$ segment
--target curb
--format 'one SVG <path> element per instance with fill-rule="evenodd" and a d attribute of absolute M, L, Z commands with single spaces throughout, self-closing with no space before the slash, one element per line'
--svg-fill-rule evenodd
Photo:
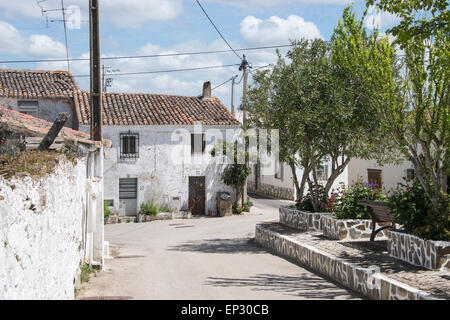
<path fill-rule="evenodd" d="M 289 258 L 339 283 L 344 286 L 372 299 L 379 300 L 443 300 L 443 299 L 378 273 L 373 269 L 361 267 L 322 251 L 314 247 L 294 240 L 288 237 L 273 231 L 267 229 L 261 224 L 257 224 L 255 232 L 255 242 L 259 245 L 274 251 L 281 256 Z"/>

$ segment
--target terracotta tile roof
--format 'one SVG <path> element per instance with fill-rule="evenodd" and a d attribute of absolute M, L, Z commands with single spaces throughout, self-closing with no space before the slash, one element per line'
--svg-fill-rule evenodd
<path fill-rule="evenodd" d="M 15 98 L 73 98 L 73 92 L 79 90 L 75 81 L 69 73 L 65 71 L 46 71 L 26 70 L 0 69 L 0 97 Z"/>
<path fill-rule="evenodd" d="M 213 98 L 204 99 L 196 97 L 154 94 L 109 93 L 108 93 L 103 93 L 103 119 L 104 125 L 191 125 L 195 122 L 200 122 L 205 125 L 239 125 L 240 123 L 236 120 L 228 109 L 222 104 L 218 98 Z M 74 98 L 76 106 L 78 110 L 80 119 L 80 123 L 89 124 L 90 118 L 89 97 L 89 93 L 83 91 L 76 94 Z"/>
<path fill-rule="evenodd" d="M 31 136 L 45 136 L 52 125 L 52 123 L 38 118 L 1 107 L 0 108 L 0 124 L 9 130 Z M 66 141 L 76 142 L 90 145 L 99 144 L 90 139 L 90 135 L 86 133 L 78 131 L 65 127 L 63 127 L 58 136 Z M 104 138 L 104 146 L 110 146 L 111 142 Z"/>

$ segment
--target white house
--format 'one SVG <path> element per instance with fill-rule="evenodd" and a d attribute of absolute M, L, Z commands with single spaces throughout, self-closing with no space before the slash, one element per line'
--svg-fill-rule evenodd
<path fill-rule="evenodd" d="M 121 215 L 136 215 L 142 203 L 152 201 L 161 205 L 166 205 L 176 210 L 190 210 L 195 214 L 208 214 L 216 210 L 216 194 L 221 191 L 233 193 L 231 189 L 221 182 L 221 176 L 226 164 L 216 164 L 209 151 L 219 138 L 229 137 L 237 134 L 240 124 L 219 100 L 211 95 L 211 84 L 206 82 L 201 97 L 195 97 L 155 94 L 104 93 L 103 98 L 103 136 L 113 142 L 112 148 L 103 150 L 104 199 L 110 207 Z M 81 91 L 73 78 L 68 72 L 0 69 L 0 104 L 6 108 L 53 122 L 61 111 L 70 114 L 66 127 L 90 133 L 90 120 L 89 93 Z M 175 152 L 183 146 L 185 153 Z"/>
<path fill-rule="evenodd" d="M 104 93 L 103 100 L 103 135 L 112 141 L 113 146 L 104 152 L 104 164 L 105 202 L 120 215 L 136 215 L 142 203 L 153 202 L 159 205 L 164 205 L 174 210 L 187 210 L 199 215 L 216 213 L 216 197 L 218 192 L 228 192 L 233 195 L 232 189 L 222 183 L 221 176 L 226 164 L 217 164 L 208 151 L 218 142 L 217 136 L 225 138 L 228 130 L 234 135 L 241 125 L 217 98 L 211 96 L 211 86 L 208 81 L 204 86 L 202 96 L 198 97 L 152 94 Z M 81 92 L 74 98 L 81 117 L 80 130 L 89 132 L 89 93 Z"/>
<path fill-rule="evenodd" d="M 390 164 L 379 166 L 376 160 L 355 159 L 352 159 L 341 175 L 337 178 L 332 187 L 333 190 L 338 187 L 342 181 L 346 185 L 362 180 L 362 181 L 375 184 L 388 191 L 397 187 L 398 183 L 404 182 L 403 177 L 413 178 L 414 174 L 414 169 L 411 162 L 405 161 L 399 165 L 394 165 Z M 296 191 L 293 180 L 293 174 L 291 168 L 285 163 L 276 163 L 275 175 L 261 175 L 255 166 L 252 171 L 253 171 L 248 180 L 248 192 L 260 193 L 280 198 L 293 200 L 296 199 Z M 318 178 L 320 183 L 325 184 L 331 172 L 331 163 L 326 163 L 320 167 L 320 172 Z M 296 173 L 299 181 L 303 171 L 297 168 Z M 304 191 L 309 190 L 307 184 Z"/>

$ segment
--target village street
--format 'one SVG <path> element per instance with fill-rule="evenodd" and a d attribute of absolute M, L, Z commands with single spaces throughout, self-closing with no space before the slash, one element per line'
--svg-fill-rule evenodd
<path fill-rule="evenodd" d="M 112 259 L 105 259 L 105 270 L 98 274 L 85 284 L 78 298 L 104 297 L 122 299 L 246 299 L 360 299 L 358 295 L 340 287 L 298 265 L 291 263 L 256 246 L 253 242 L 255 224 L 261 221 L 278 219 L 278 206 L 289 201 L 266 199 L 258 197 L 250 199 L 255 203 L 250 214 L 221 218 L 196 218 L 189 220 L 174 220 L 135 224 L 118 224 L 105 226 L 105 240 L 110 241 Z"/>

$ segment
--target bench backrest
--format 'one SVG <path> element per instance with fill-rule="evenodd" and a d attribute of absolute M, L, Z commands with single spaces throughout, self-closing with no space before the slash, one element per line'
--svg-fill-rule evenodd
<path fill-rule="evenodd" d="M 362 200 L 357 202 L 359 203 L 357 204 L 368 206 L 370 212 L 372 216 L 372 219 L 376 222 L 393 222 L 395 217 L 391 210 L 391 209 L 387 203 L 383 202 L 367 200 Z"/>

